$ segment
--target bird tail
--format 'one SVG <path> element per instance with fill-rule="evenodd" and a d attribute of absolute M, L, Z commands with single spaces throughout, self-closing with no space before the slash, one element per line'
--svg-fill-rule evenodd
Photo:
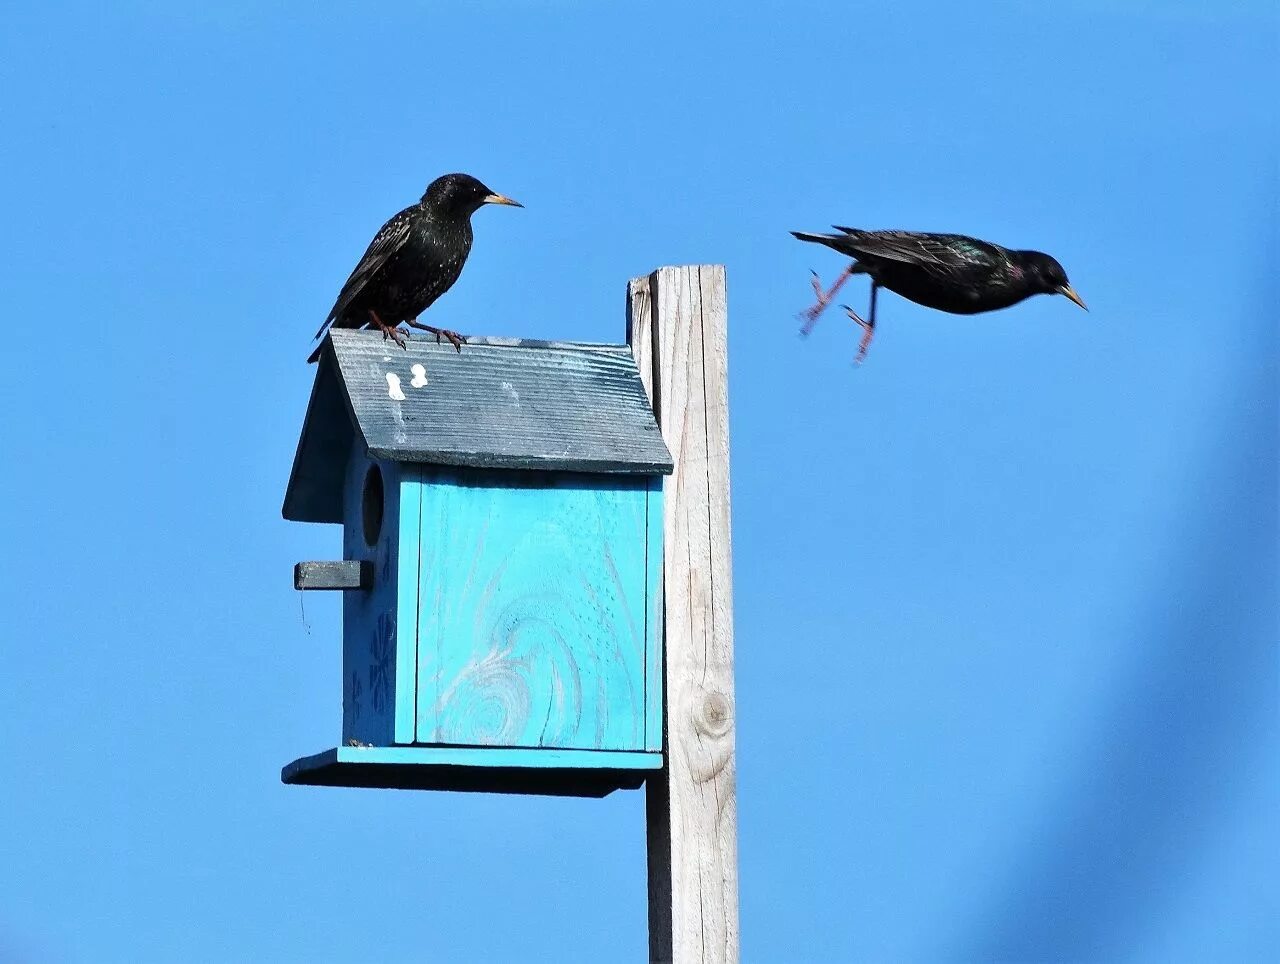
<path fill-rule="evenodd" d="M 360 325 L 353 325 L 349 323 L 344 324 L 344 318 L 339 305 L 335 305 L 312 339 L 321 339 L 329 329 L 335 327 L 360 327 Z"/>
<path fill-rule="evenodd" d="M 361 324 L 354 324 L 340 316 L 335 305 L 334 311 L 327 317 L 313 337 L 313 341 L 321 341 L 331 328 L 361 327 Z M 318 345 L 310 361 L 314 361 L 320 351 Z"/>
<path fill-rule="evenodd" d="M 320 355 L 324 344 L 323 339 L 325 335 L 332 326 L 332 318 L 327 318 L 313 337 L 313 348 L 307 360 L 310 363 L 315 363 L 318 359 Z"/>
<path fill-rule="evenodd" d="M 856 235 L 861 233 L 854 229 L 836 228 L 843 233 L 837 234 L 824 234 L 795 231 L 791 232 L 793 236 L 802 241 L 817 243 L 827 246 L 849 257 L 857 259 L 859 254 L 852 246 L 854 242 Z M 860 273 L 858 270 L 854 269 L 854 273 Z"/>
<path fill-rule="evenodd" d="M 796 238 L 803 241 L 822 244 L 847 254 L 853 254 L 848 249 L 849 242 L 862 232 L 857 229 L 846 228 L 835 226 L 839 234 L 829 234 L 795 231 L 789 232 Z"/>
<path fill-rule="evenodd" d="M 837 240 L 839 236 L 835 235 L 814 233 L 798 231 L 789 232 L 796 238 L 803 241 L 830 245 L 829 244 L 833 241 Z"/>

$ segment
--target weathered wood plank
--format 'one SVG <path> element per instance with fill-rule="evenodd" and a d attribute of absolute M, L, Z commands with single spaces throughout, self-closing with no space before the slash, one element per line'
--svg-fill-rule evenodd
<path fill-rule="evenodd" d="M 499 459 L 504 466 L 530 465 L 563 470 L 617 471 L 641 474 L 668 469 L 670 460 L 639 385 L 635 365 L 624 346 L 588 350 L 546 347 L 535 349 L 472 344 L 460 354 L 445 346 L 414 343 L 408 352 L 387 349 L 375 333 L 335 332 L 333 338 L 343 381 L 369 447 L 402 460 L 489 467 L 488 459 Z M 398 394 L 388 376 L 398 383 Z"/>
<path fill-rule="evenodd" d="M 652 365 L 652 390 L 660 428 L 674 459 L 674 472 L 666 484 L 664 541 L 666 726 L 665 771 L 647 781 L 650 923 L 650 960 L 680 964 L 734 962 L 739 960 L 732 616 L 727 389 L 727 322 L 724 269 L 720 266 L 664 268 L 630 285 L 632 347 L 639 364 Z M 645 337 L 645 288 L 649 315 L 648 349 L 638 344 Z"/>
<path fill-rule="evenodd" d="M 648 277 L 631 279 L 628 286 L 627 313 L 627 340 L 633 354 L 645 392 L 657 418 L 658 414 L 657 405 L 659 400 L 655 395 L 654 386 L 655 368 L 653 360 L 653 320 L 649 281 Z"/>
<path fill-rule="evenodd" d="M 352 436 L 362 439 L 371 458 L 451 466 L 642 475 L 670 472 L 671 461 L 647 400 L 628 346 L 474 338 L 460 354 L 449 345 L 413 339 L 406 350 L 391 345 L 376 332 L 340 330 L 328 334 L 286 495 L 284 517 L 298 521 L 341 522 L 340 475 L 334 466 Z"/>
<path fill-rule="evenodd" d="M 373 568 L 371 563 L 355 560 L 341 561 L 312 561 L 296 563 L 294 569 L 294 589 L 299 590 L 361 590 L 369 588 L 373 581 Z"/>

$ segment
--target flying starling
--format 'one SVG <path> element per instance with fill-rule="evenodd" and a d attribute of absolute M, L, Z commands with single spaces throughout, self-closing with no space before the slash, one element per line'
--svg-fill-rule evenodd
<path fill-rule="evenodd" d="M 468 174 L 454 173 L 438 177 L 427 188 L 419 202 L 399 212 L 382 226 L 340 291 L 336 301 L 315 337 L 319 339 L 330 326 L 349 328 L 374 327 L 403 348 L 407 345 L 397 326 L 402 323 L 447 339 L 460 351 L 464 339 L 455 332 L 420 323 L 416 318 L 455 283 L 469 254 L 473 239 L 470 216 L 486 203 L 523 207 L 518 202 L 496 193 Z M 318 348 L 309 360 L 318 358 Z"/>
<path fill-rule="evenodd" d="M 1062 294 L 1084 309 L 1086 305 L 1070 284 L 1063 268 L 1053 257 L 1037 251 L 1007 249 L 996 244 L 961 235 L 896 231 L 868 231 L 834 225 L 838 234 L 791 233 L 800 240 L 823 244 L 854 259 L 825 293 L 815 272 L 812 281 L 818 302 L 803 313 L 802 333 L 807 335 L 838 289 L 854 274 L 869 274 L 872 281 L 868 317 L 864 320 L 846 305 L 841 307 L 864 329 L 856 361 L 863 361 L 874 335 L 877 291 L 882 286 L 922 306 L 957 314 L 973 314 L 1005 308 L 1036 294 Z"/>

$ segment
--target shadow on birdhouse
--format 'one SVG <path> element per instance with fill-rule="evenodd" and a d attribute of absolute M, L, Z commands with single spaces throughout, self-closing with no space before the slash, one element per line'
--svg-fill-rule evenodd
<path fill-rule="evenodd" d="M 413 340 L 405 352 L 370 332 L 333 330 L 324 346 L 284 503 L 285 519 L 343 525 L 343 561 L 298 563 L 295 588 L 344 591 L 341 745 L 285 766 L 281 779 L 292 784 L 474 790 L 592 796 L 641 784 L 647 771 L 662 767 L 662 478 L 673 466 L 627 346 L 473 339 L 459 355 L 449 346 Z"/>

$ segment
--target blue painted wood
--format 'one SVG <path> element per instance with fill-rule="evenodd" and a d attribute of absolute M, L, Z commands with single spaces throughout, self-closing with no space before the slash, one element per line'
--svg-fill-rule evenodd
<path fill-rule="evenodd" d="M 649 479 L 559 473 L 429 468 L 423 470 L 418 636 L 418 743 L 643 751 L 646 745 L 646 702 Z"/>
<path fill-rule="evenodd" d="M 364 454 L 362 442 L 353 439 L 344 481 L 344 559 L 368 561 L 373 567 L 373 582 L 369 590 L 344 592 L 343 617 L 343 739 L 382 745 L 393 743 L 397 698 L 412 699 L 411 676 L 405 677 L 411 689 L 406 698 L 399 693 L 397 646 L 398 604 L 399 501 L 397 497 L 402 467 L 396 462 L 371 462 Z M 375 463 L 382 474 L 383 508 L 379 537 L 372 547 L 366 543 L 363 522 L 362 502 L 367 470 Z M 412 632 L 409 645 L 412 654 Z"/>
<path fill-rule="evenodd" d="M 322 364 L 317 372 L 299 440 L 282 510 L 284 518 L 299 521 L 342 523 L 346 460 L 354 433 L 352 419 L 336 366 Z"/>
<path fill-rule="evenodd" d="M 397 646 L 394 733 L 394 742 L 404 744 L 413 743 L 416 735 L 417 692 L 417 628 L 418 622 L 422 484 L 421 471 L 417 466 L 399 465 L 397 576 L 396 602 L 397 625 L 409 628 L 404 643 Z"/>
<path fill-rule="evenodd" d="M 660 752 L 663 748 L 664 673 L 663 594 L 662 586 L 664 521 L 663 502 L 663 478 L 653 477 L 649 479 L 647 494 L 646 589 L 645 749 Z"/>

